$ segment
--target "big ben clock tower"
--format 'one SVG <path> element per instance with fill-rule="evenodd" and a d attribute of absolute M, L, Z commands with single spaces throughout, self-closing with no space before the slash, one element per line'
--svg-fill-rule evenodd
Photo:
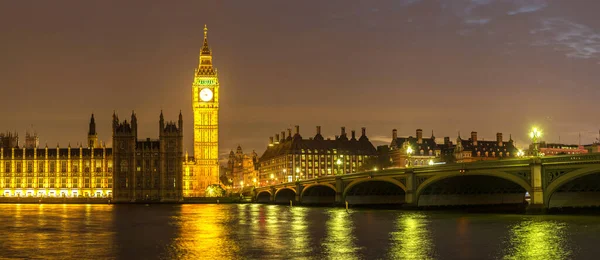
<path fill-rule="evenodd" d="M 208 45 L 207 30 L 206 24 L 204 30 L 204 39 L 202 48 L 200 54 L 198 67 L 195 71 L 194 80 L 192 90 L 192 102 L 194 118 L 194 154 L 195 164 L 193 176 L 193 194 L 203 196 L 208 185 L 219 183 L 218 142 L 219 84 L 217 70 L 213 68 L 212 59 L 212 52 Z"/>

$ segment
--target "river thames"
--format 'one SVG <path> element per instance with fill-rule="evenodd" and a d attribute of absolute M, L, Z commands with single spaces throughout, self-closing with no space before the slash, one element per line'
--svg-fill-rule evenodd
<path fill-rule="evenodd" d="M 319 208 L 248 204 L 196 205 L 125 205 L 1 204 L 0 209 L 0 236 L 0 258 L 167 259 L 592 259 L 599 255 L 600 218 L 593 216 L 479 214 L 360 209 Z"/>

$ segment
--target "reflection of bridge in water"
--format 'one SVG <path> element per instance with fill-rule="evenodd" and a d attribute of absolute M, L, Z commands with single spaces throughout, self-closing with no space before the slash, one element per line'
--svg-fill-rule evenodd
<path fill-rule="evenodd" d="M 343 204 L 346 200 L 350 205 L 369 204 L 404 204 L 411 207 L 441 206 L 525 204 L 525 193 L 530 194 L 529 210 L 543 210 L 548 208 L 600 206 L 600 153 L 598 154 L 575 155 L 476 162 L 463 164 L 439 165 L 365 172 L 338 176 L 329 176 L 256 188 L 251 194 L 255 202 L 287 203 L 291 200 L 303 204 Z"/>

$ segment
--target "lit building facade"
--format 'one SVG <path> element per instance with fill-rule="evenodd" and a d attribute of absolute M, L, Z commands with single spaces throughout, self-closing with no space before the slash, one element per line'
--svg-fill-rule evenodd
<path fill-rule="evenodd" d="M 547 143 L 542 141 L 538 145 L 539 153 L 545 156 L 560 155 L 585 154 L 589 152 L 583 145 L 571 144 Z M 528 150 L 525 153 L 529 155 L 533 154 L 533 145 L 530 145 Z"/>
<path fill-rule="evenodd" d="M 120 122 L 117 114 L 113 114 L 113 159 L 115 167 L 114 174 L 114 186 L 113 197 L 115 201 L 141 201 L 145 200 L 162 201 L 178 201 L 182 199 L 183 195 L 182 167 L 183 163 L 183 119 L 180 113 L 178 123 L 172 122 L 165 122 L 161 111 L 159 123 L 159 140 L 153 140 L 149 138 L 139 141 L 137 134 L 137 117 L 133 112 L 130 123 L 126 121 Z"/>
<path fill-rule="evenodd" d="M 218 150 L 219 128 L 219 84 L 217 70 L 213 67 L 212 56 L 212 52 L 208 45 L 207 30 L 205 25 L 204 32 L 204 39 L 199 58 L 199 65 L 195 72 L 192 90 L 192 105 L 194 120 L 194 156 L 186 160 L 184 167 L 184 195 L 189 197 L 200 196 L 204 196 L 206 189 L 210 184 L 219 184 L 219 165 L 218 158 L 219 154 Z"/>
<path fill-rule="evenodd" d="M 452 146 L 448 146 L 447 149 L 452 149 L 454 156 L 452 161 L 458 163 L 488 160 L 496 160 L 508 158 L 513 158 L 517 156 L 518 149 L 515 147 L 514 142 L 510 137 L 508 141 L 504 141 L 502 133 L 496 133 L 496 140 L 487 141 L 483 140 L 478 140 L 477 132 L 471 132 L 471 138 L 466 140 L 461 138 L 460 135 L 457 137 L 456 144 Z"/>
<path fill-rule="evenodd" d="M 233 184 L 233 188 L 241 188 L 244 186 L 249 186 L 254 185 L 258 182 L 259 178 L 258 173 L 258 154 L 254 151 L 250 154 L 244 154 L 241 146 L 238 146 L 235 153 L 231 150 L 230 152 L 227 165 L 228 171 Z"/>
<path fill-rule="evenodd" d="M 295 126 L 295 134 L 291 135 L 291 129 L 289 129 L 287 138 L 284 132 L 271 137 L 267 149 L 259 159 L 259 185 L 266 185 L 271 183 L 290 182 L 301 179 L 310 179 L 322 176 L 330 176 L 358 172 L 365 162 L 377 156 L 377 151 L 366 135 L 366 129 L 362 127 L 362 135 L 357 139 L 353 130 L 349 139 L 343 126 L 341 130 L 341 134 L 332 140 L 323 138 L 319 125 L 316 129 L 316 135 L 311 138 L 305 139 L 300 135 L 299 126 Z"/>
<path fill-rule="evenodd" d="M 390 146 L 390 158 L 392 163 L 392 167 L 399 167 L 418 166 L 427 165 L 431 162 L 437 162 L 441 155 L 441 149 L 437 144 L 433 132 L 431 138 L 423 138 L 423 129 L 416 129 L 416 137 L 408 136 L 410 137 L 398 137 L 396 128 L 392 130 L 392 140 Z"/>
<path fill-rule="evenodd" d="M 60 148 L 57 144 L 57 148 L 39 148 L 37 144 L 37 135 L 31 136 L 22 148 L 18 147 L 18 135 L 5 135 L 4 139 L 8 139 L 0 149 L 0 187 L 3 196 L 68 197 L 112 197 L 113 181 L 113 160 L 112 149 L 99 145 L 95 128 L 95 121 L 92 114 L 88 135 L 88 146 Z"/>

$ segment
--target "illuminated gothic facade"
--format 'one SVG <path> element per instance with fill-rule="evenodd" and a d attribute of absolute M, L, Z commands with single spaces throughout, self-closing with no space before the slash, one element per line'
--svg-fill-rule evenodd
<path fill-rule="evenodd" d="M 192 107 L 194 119 L 194 157 L 186 159 L 184 163 L 184 196 L 194 197 L 195 196 L 204 196 L 206 189 L 209 185 L 219 183 L 218 141 L 219 135 L 218 123 L 219 107 L 219 83 L 217 70 L 213 67 L 212 56 L 212 52 L 208 44 L 207 32 L 208 30 L 205 25 L 204 32 L 204 39 L 202 48 L 200 52 L 199 63 L 198 67 L 195 71 L 194 79 L 192 87 Z"/>
<path fill-rule="evenodd" d="M 194 156 L 183 155 L 183 123 L 181 113 L 178 123 L 165 122 L 161 112 L 158 139 L 137 139 L 137 117 L 133 113 L 130 121 L 120 122 L 116 113 L 113 117 L 113 147 L 109 148 L 99 143 L 93 114 L 90 124 L 86 146 L 59 148 L 39 148 L 39 140 L 36 134 L 27 134 L 25 145 L 19 145 L 19 138 L 17 133 L 0 134 L 0 184 L 1 196 L 78 197 L 112 197 L 117 201 L 134 201 L 145 200 L 178 201 L 185 197 L 204 196 L 208 185 L 219 184 L 218 139 L 219 84 L 217 71 L 212 64 L 212 52 L 208 45 L 207 28 L 204 27 L 204 40 L 199 59 L 199 66 L 195 71 L 192 89 L 192 104 L 194 123 Z"/>
<path fill-rule="evenodd" d="M 0 150 L 0 187 L 3 196 L 70 197 L 112 197 L 113 181 L 113 158 L 112 149 L 98 143 L 94 118 L 92 114 L 88 136 L 88 146 L 70 147 L 62 148 L 58 146 L 54 148 L 39 148 L 37 144 L 37 136 L 28 135 L 25 146 L 19 148 L 18 135 L 5 135 Z"/>
<path fill-rule="evenodd" d="M 120 122 L 117 114 L 113 115 L 113 159 L 115 167 L 114 174 L 114 189 L 113 196 L 116 201 L 138 201 L 142 200 L 165 201 L 180 201 L 183 196 L 182 170 L 183 160 L 183 119 L 180 113 L 178 122 L 165 122 L 164 117 L 161 111 L 159 122 L 159 139 L 138 139 L 137 115 L 131 114 L 131 121 Z"/>

